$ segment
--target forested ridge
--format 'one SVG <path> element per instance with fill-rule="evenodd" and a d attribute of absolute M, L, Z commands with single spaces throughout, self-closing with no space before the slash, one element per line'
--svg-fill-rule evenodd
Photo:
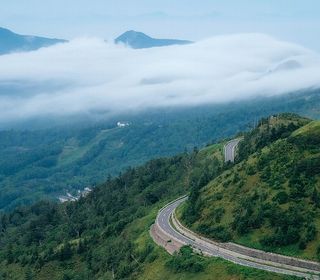
<path fill-rule="evenodd" d="M 192 191 L 189 202 L 184 206 L 182 218 L 186 224 L 195 230 L 211 238 L 222 241 L 233 241 L 251 247 L 320 261 L 320 248 L 319 244 L 320 232 L 320 140 L 320 122 L 310 120 L 291 114 L 282 114 L 263 119 L 257 128 L 245 134 L 244 139 L 239 145 L 238 157 L 235 165 L 225 171 L 206 186 L 199 186 Z"/>
<path fill-rule="evenodd" d="M 219 259 L 201 257 L 195 254 L 188 248 L 183 248 L 179 254 L 171 256 L 153 242 L 149 234 L 149 228 L 154 221 L 158 210 L 166 203 L 188 192 L 197 186 L 206 184 L 231 167 L 223 163 L 223 143 L 210 145 L 203 149 L 181 154 L 173 157 L 153 160 L 140 167 L 130 168 L 115 178 L 110 177 L 105 183 L 98 186 L 88 195 L 75 202 L 60 204 L 48 201 L 43 201 L 0 215 L 0 279 L 48 279 L 48 275 L 53 279 L 153 279 L 227 279 L 293 279 L 293 278 L 237 266 Z"/>
<path fill-rule="evenodd" d="M 202 147 L 209 143 L 213 143 L 226 137 L 230 137 L 241 131 L 248 130 L 256 124 L 259 118 L 285 111 L 296 112 L 309 117 L 320 117 L 320 96 L 318 91 L 308 91 L 294 94 L 267 98 L 260 98 L 227 104 L 211 105 L 201 107 L 157 110 L 121 116 L 104 121 L 66 126 L 51 127 L 50 129 L 8 130 L 0 131 L 0 209 L 8 210 L 20 205 L 29 204 L 45 198 L 54 199 L 69 192 L 75 194 L 86 187 L 92 187 L 106 180 L 109 175 L 115 176 L 127 168 L 138 166 L 153 158 L 175 155 L 186 150 L 191 151 L 195 146 Z M 116 127 L 117 121 L 129 122 L 129 126 L 121 128 Z"/>
<path fill-rule="evenodd" d="M 136 262 L 152 261 L 153 257 L 153 246 L 148 242 L 137 247 L 134 243 L 137 234 L 130 229 L 136 221 L 141 220 L 165 201 L 172 199 L 188 191 L 189 185 L 189 180 L 196 180 L 201 174 L 201 170 L 205 167 L 210 169 L 211 176 L 215 176 L 220 167 L 221 158 L 213 158 L 209 153 L 196 151 L 190 154 L 185 153 L 172 158 L 152 160 L 144 166 L 136 168 L 131 168 L 115 179 L 109 179 L 106 183 L 96 187 L 89 195 L 73 203 L 58 204 L 42 201 L 28 207 L 19 208 L 8 214 L 2 214 L 0 220 L 1 235 L 0 242 L 0 257 L 4 266 L 13 264 L 32 269 L 32 273 L 36 273 L 49 263 L 57 267 L 57 273 L 66 262 L 70 267 L 70 275 L 76 275 L 71 271 L 80 266 L 77 276 L 81 279 L 94 279 L 92 277 L 108 277 L 113 274 L 118 279 L 123 279 L 132 275 L 140 270 Z M 139 233 L 147 231 L 152 221 L 148 219 L 140 228 L 135 229 Z M 68 275 L 67 271 L 61 275 Z"/>

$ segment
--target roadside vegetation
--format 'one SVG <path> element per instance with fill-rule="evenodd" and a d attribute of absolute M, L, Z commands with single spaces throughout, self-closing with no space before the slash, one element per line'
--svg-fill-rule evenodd
<path fill-rule="evenodd" d="M 216 178 L 205 185 L 199 183 L 196 188 L 192 189 L 189 201 L 179 212 L 183 222 L 194 230 L 211 238 L 222 242 L 231 241 L 251 247 L 305 258 L 320 261 L 320 122 L 310 120 L 291 114 L 283 114 L 262 120 L 257 128 L 250 132 L 246 133 L 244 139 L 239 146 L 239 155 L 236 163 L 222 173 Z"/>
<path fill-rule="evenodd" d="M 246 200 L 237 200 L 231 182 L 225 183 L 237 166 L 225 165 L 223 159 L 223 144 L 214 144 L 200 150 L 196 149 L 190 153 L 186 152 L 173 157 L 152 160 L 140 167 L 130 168 L 114 179 L 110 178 L 103 184 L 99 185 L 88 195 L 75 202 L 60 204 L 48 201 L 42 201 L 30 206 L 25 206 L 0 215 L 0 279 L 25 280 L 35 279 L 37 280 L 48 279 L 48 274 L 52 280 L 126 279 L 157 280 L 196 279 L 202 280 L 222 279 L 226 280 L 237 279 L 296 279 L 294 278 L 238 266 L 220 259 L 203 257 L 192 252 L 189 247 L 183 247 L 181 251 L 171 257 L 165 250 L 154 243 L 149 235 L 149 230 L 156 217 L 158 209 L 171 200 L 191 191 L 190 200 L 195 202 L 194 207 L 185 206 L 186 212 L 189 211 L 191 219 L 199 218 L 199 222 L 192 220 L 197 229 L 201 229 L 201 225 L 213 220 L 218 223 L 223 235 L 218 239 L 227 240 L 237 237 L 245 236 L 238 233 L 237 227 L 230 227 L 222 221 L 232 221 L 233 210 Z M 310 242 L 317 242 L 318 226 L 316 215 L 306 216 L 301 224 L 301 238 L 309 236 L 314 237 L 313 241 L 306 242 L 306 253 L 310 250 Z M 299 142 L 291 142 L 301 147 L 310 142 L 303 138 L 306 134 L 304 130 L 313 135 L 315 124 L 310 123 L 310 128 L 304 127 L 290 135 Z M 213 208 L 207 211 L 209 219 L 204 220 L 202 212 L 208 201 Z M 314 224 L 317 236 L 312 235 L 314 229 L 308 230 L 306 218 Z M 218 230 L 211 231 L 211 224 L 207 224 L 210 230 L 205 234 L 217 238 Z M 242 189 L 238 191 L 238 195 L 251 191 L 245 182 Z M 244 160 L 253 164 L 257 159 L 250 155 Z M 312 197 L 304 196 L 303 203 L 308 199 L 309 205 L 313 207 Z M 271 147 L 268 146 L 261 151 L 269 156 Z M 240 179 L 233 181 L 236 185 L 241 184 L 241 178 L 246 175 L 243 171 Z M 306 172 L 313 172 L 309 164 L 300 166 L 306 168 Z M 255 236 L 255 229 L 250 229 L 246 236 Z M 247 218 L 240 211 L 238 220 L 243 221 Z M 250 196 L 251 201 L 246 203 L 257 203 L 256 198 Z M 217 179 L 220 185 L 218 189 L 213 186 Z M 272 233 L 267 231 L 259 237 L 268 237 L 266 233 Z M 287 209 L 280 204 L 281 212 Z M 276 142 L 287 141 L 286 137 Z M 303 119 L 303 124 L 310 121 Z M 254 244 L 254 239 L 247 239 Z M 222 193 L 226 188 L 228 192 Z"/>
<path fill-rule="evenodd" d="M 0 215 L 0 279 L 25 280 L 33 279 L 37 280 L 48 279 L 48 274 L 52 280 L 127 279 L 156 280 L 197 279 L 201 280 L 210 279 L 265 279 L 276 280 L 293 278 L 238 266 L 219 259 L 205 257 L 194 254 L 189 247 L 185 247 L 177 254 L 170 256 L 165 250 L 154 243 L 149 235 L 149 228 L 154 221 L 158 211 L 164 204 L 189 191 L 199 182 L 206 184 L 223 172 L 224 168 L 223 161 L 222 144 L 215 144 L 198 151 L 196 148 L 192 153 L 184 153 L 174 157 L 152 160 L 143 166 L 129 169 L 119 176 L 97 187 L 87 196 L 76 202 L 71 202 L 58 205 L 52 202 L 39 202 L 33 205 L 20 208 L 8 213 Z"/>

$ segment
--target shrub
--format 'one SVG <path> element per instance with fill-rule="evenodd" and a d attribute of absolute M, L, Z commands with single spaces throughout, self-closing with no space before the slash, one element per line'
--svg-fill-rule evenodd
<path fill-rule="evenodd" d="M 306 240 L 307 242 L 312 241 L 316 238 L 317 231 L 315 226 L 314 224 L 310 224 L 307 229 L 306 238 Z"/>
<path fill-rule="evenodd" d="M 216 223 L 220 223 L 221 220 L 225 212 L 224 208 L 220 207 L 220 208 L 215 209 L 213 213 L 213 217 Z"/>
<path fill-rule="evenodd" d="M 232 236 L 229 230 L 225 227 L 220 225 L 221 226 L 215 226 L 210 228 L 209 231 L 209 236 L 222 242 L 227 242 L 231 240 L 232 238 Z"/>
<path fill-rule="evenodd" d="M 253 166 L 251 165 L 249 165 L 246 169 L 246 174 L 249 175 L 254 175 L 256 172 Z"/>
<path fill-rule="evenodd" d="M 190 246 L 183 246 L 182 248 L 181 246 L 179 253 L 177 253 L 166 262 L 166 266 L 170 269 L 174 271 L 175 273 L 182 272 L 190 272 L 195 273 L 203 271 L 205 267 L 205 263 L 203 259 L 199 256 L 195 254 Z"/>
<path fill-rule="evenodd" d="M 218 201 L 222 199 L 223 197 L 223 193 L 219 192 L 217 193 L 215 193 L 212 198 L 214 201 Z"/>
<path fill-rule="evenodd" d="M 306 243 L 304 240 L 301 240 L 299 244 L 299 248 L 300 250 L 304 250 L 305 249 L 307 244 Z"/>
<path fill-rule="evenodd" d="M 288 202 L 289 198 L 288 194 L 284 191 L 282 191 L 278 193 L 273 199 L 275 201 L 279 203 L 280 204 L 284 204 Z"/>
<path fill-rule="evenodd" d="M 292 244 L 299 242 L 300 238 L 299 230 L 293 226 L 289 226 L 287 230 L 283 228 L 278 228 L 274 234 L 265 236 L 260 239 L 260 243 L 263 245 L 268 246 L 273 246 L 271 247 L 278 246 L 284 246 Z"/>

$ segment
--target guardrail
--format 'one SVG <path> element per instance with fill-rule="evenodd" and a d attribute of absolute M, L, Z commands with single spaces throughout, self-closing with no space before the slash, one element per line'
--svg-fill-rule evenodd
<path fill-rule="evenodd" d="M 178 219 L 174 210 L 172 214 L 172 221 L 178 232 L 188 238 L 200 244 L 205 245 L 209 244 L 214 247 L 212 249 L 216 250 L 227 255 L 233 256 L 237 258 L 253 262 L 280 268 L 301 273 L 313 274 L 317 275 L 320 273 L 319 268 L 320 263 L 300 259 L 277 254 L 270 253 L 259 250 L 246 247 L 233 243 L 219 243 L 204 237 L 193 232 L 187 228 L 182 225 Z M 245 252 L 236 249 L 243 248 L 248 250 Z M 235 250 L 229 249 L 229 245 L 233 246 Z M 255 254 L 257 251 L 258 255 Z"/>
<path fill-rule="evenodd" d="M 171 235 L 164 230 L 158 223 L 159 213 L 172 204 L 178 201 L 188 197 L 188 195 L 184 195 L 168 203 L 159 210 L 158 213 L 155 224 L 158 230 L 166 236 L 168 237 L 168 241 L 171 240 L 179 244 L 184 245 L 193 244 L 193 243 L 208 249 L 208 253 L 207 251 L 202 252 L 199 248 L 192 246 L 195 251 L 202 253 L 207 256 L 214 256 L 221 257 L 234 263 L 239 265 L 261 269 L 267 271 L 285 274 L 290 275 L 294 275 L 302 278 L 309 279 L 320 279 L 318 275 L 319 271 L 308 270 L 304 268 L 298 267 L 294 267 L 287 264 L 283 264 L 275 262 L 263 260 L 236 252 L 232 250 L 218 246 L 222 243 L 214 242 L 206 238 L 199 236 L 186 228 L 188 232 L 183 233 L 183 230 L 179 229 L 179 227 L 185 228 L 179 221 L 176 217 L 175 212 L 176 209 L 174 209 L 168 218 L 171 219 L 174 226 L 170 224 L 171 229 L 185 238 L 191 240 L 188 242 L 184 241 L 177 238 Z M 216 254 L 213 252 L 217 252 Z"/>

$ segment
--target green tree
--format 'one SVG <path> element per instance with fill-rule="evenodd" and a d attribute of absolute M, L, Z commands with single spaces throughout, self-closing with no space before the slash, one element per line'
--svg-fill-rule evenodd
<path fill-rule="evenodd" d="M 28 268 L 25 274 L 25 275 L 24 279 L 27 280 L 33 280 L 34 279 L 33 276 L 32 270 L 29 268 Z"/>

